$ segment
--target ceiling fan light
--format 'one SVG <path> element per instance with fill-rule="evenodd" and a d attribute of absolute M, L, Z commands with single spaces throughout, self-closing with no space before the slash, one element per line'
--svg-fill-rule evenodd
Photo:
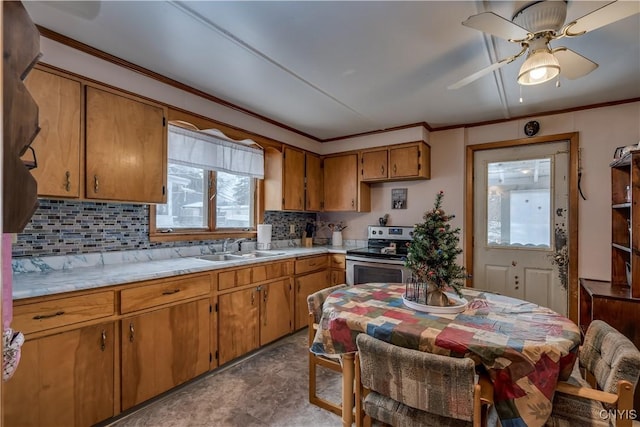
<path fill-rule="evenodd" d="M 556 57 L 549 51 L 545 49 L 532 52 L 522 65 L 518 77 L 518 83 L 522 85 L 532 85 L 544 83 L 556 77 L 560 72 L 560 66 Z"/>

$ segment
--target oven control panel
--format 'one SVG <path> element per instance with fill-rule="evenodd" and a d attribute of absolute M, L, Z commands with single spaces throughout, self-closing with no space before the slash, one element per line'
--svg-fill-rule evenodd
<path fill-rule="evenodd" d="M 380 239 L 403 240 L 411 240 L 414 228 L 415 227 L 399 226 L 374 226 L 370 225 L 368 228 L 368 239 Z"/>

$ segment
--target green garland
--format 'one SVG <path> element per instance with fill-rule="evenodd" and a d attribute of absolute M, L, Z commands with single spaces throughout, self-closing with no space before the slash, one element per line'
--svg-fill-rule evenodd
<path fill-rule="evenodd" d="M 464 268 L 456 263 L 456 258 L 463 251 L 458 247 L 460 228 L 452 229 L 449 221 L 456 216 L 446 214 L 441 206 L 445 192 L 441 191 L 436 194 L 436 199 L 432 210 L 425 212 L 423 218 L 425 222 L 415 225 L 412 241 L 408 245 L 407 257 L 404 265 L 411 270 L 416 280 L 425 283 L 431 283 L 441 290 L 450 287 L 461 297 L 460 288 L 464 285 L 461 280 L 467 277 Z"/>

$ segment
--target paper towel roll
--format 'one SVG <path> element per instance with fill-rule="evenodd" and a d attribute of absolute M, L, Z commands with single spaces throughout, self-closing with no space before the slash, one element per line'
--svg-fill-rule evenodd
<path fill-rule="evenodd" d="M 271 243 L 272 235 L 271 237 L 272 231 L 272 225 L 270 224 L 259 224 L 257 227 L 257 243 Z"/>

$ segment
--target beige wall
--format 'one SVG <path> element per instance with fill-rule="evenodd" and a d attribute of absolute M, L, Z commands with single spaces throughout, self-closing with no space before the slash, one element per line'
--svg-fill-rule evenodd
<path fill-rule="evenodd" d="M 345 220 L 349 225 L 343 236 L 347 239 L 360 239 L 365 238 L 367 224 L 377 224 L 377 218 L 386 212 L 390 214 L 392 225 L 411 225 L 420 220 L 424 211 L 432 206 L 435 193 L 441 189 L 446 193 L 444 203 L 445 210 L 456 215 L 454 225 L 462 227 L 465 213 L 464 204 L 464 149 L 466 145 L 524 138 L 523 127 L 527 121 L 534 119 L 540 122 L 541 128 L 539 135 L 551 135 L 578 131 L 581 150 L 582 190 L 588 200 L 579 200 L 579 276 L 604 280 L 610 279 L 610 172 L 609 165 L 616 147 L 640 143 L 640 102 L 614 106 L 539 117 L 532 117 L 491 125 L 429 133 L 428 140 L 432 148 L 432 179 L 428 181 L 405 182 L 378 184 L 372 185 L 372 212 L 364 214 L 322 214 L 321 219 L 330 221 Z M 391 188 L 408 188 L 408 210 L 392 210 L 390 199 Z M 389 138 L 388 143 L 402 142 Z"/>
<path fill-rule="evenodd" d="M 465 145 L 523 138 L 523 125 L 529 120 L 535 119 L 541 123 L 540 136 L 579 131 L 583 173 L 582 188 L 587 200 L 580 199 L 579 211 L 579 276 L 607 280 L 610 275 L 610 171 L 608 165 L 616 147 L 640 143 L 640 102 L 540 117 L 532 117 L 491 125 L 450 130 L 430 133 L 420 126 L 393 132 L 382 133 L 322 144 L 229 108 L 216 104 L 75 50 L 42 37 L 43 62 L 188 110 L 321 154 L 420 140 L 428 142 L 431 146 L 432 179 L 427 181 L 414 181 L 374 184 L 371 189 L 372 211 L 368 213 L 321 214 L 319 219 L 330 221 L 344 220 L 349 226 L 344 233 L 344 239 L 366 239 L 366 225 L 377 224 L 379 216 L 389 213 L 391 225 L 412 225 L 420 220 L 425 210 L 431 208 L 436 192 L 445 190 L 444 208 L 447 212 L 457 215 L 452 224 L 462 227 L 464 219 L 464 167 Z M 408 188 L 408 208 L 403 210 L 391 210 L 391 192 L 392 188 Z"/>

